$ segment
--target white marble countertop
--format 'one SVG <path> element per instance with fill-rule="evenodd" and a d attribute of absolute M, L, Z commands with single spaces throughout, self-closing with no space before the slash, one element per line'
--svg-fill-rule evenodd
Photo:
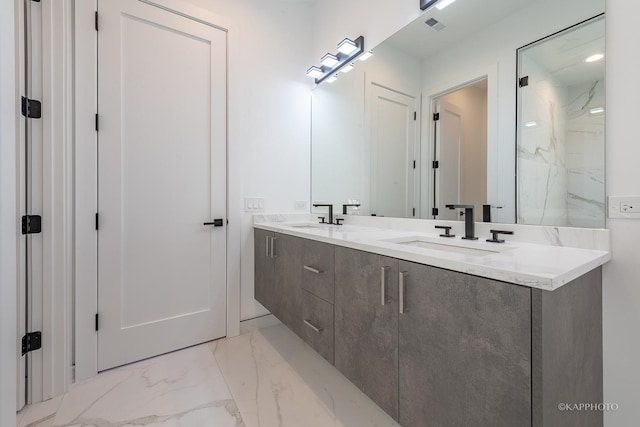
<path fill-rule="evenodd" d="M 511 240 L 502 244 L 486 242 L 486 236 L 475 241 L 463 240 L 458 236 L 450 239 L 439 237 L 437 230 L 431 232 L 372 227 L 347 224 L 340 226 L 327 226 L 323 228 L 313 228 L 317 224 L 307 221 L 271 222 L 254 222 L 256 228 L 314 240 L 418 263 L 544 290 L 554 290 L 611 260 L 610 252 L 603 250 L 587 249 L 521 242 Z M 402 241 L 419 239 L 434 243 L 468 248 L 483 251 L 493 251 L 500 250 L 500 252 L 485 252 L 481 255 L 452 252 L 446 246 L 443 250 L 399 244 L 390 240 Z M 313 227 L 300 227 L 306 224 Z"/>

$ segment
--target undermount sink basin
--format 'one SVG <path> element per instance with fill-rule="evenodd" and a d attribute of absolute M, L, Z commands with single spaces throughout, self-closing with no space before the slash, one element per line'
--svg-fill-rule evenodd
<path fill-rule="evenodd" d="M 288 225 L 289 227 L 297 229 L 321 229 L 326 230 L 335 228 L 336 226 L 332 224 L 308 223 L 303 223 L 301 224 L 294 224 Z"/>
<path fill-rule="evenodd" d="M 383 240 L 382 241 L 396 244 L 436 250 L 474 256 L 484 256 L 502 252 L 514 249 L 514 247 L 509 245 L 488 243 L 473 241 L 466 242 L 463 240 L 458 240 L 441 241 L 435 238 L 431 238 L 423 236 L 411 236 L 406 237 Z"/>

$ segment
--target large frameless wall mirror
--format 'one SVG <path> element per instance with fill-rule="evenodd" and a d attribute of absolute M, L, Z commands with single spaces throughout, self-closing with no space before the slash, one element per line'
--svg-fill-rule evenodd
<path fill-rule="evenodd" d="M 586 227 L 595 228 L 604 226 L 605 220 L 604 156 L 605 152 L 605 21 L 602 15 L 518 50 L 519 89 L 518 94 L 518 223 Z"/>
<path fill-rule="evenodd" d="M 541 157 L 533 146 L 533 160 L 527 152 L 536 142 L 522 139 L 525 133 L 541 131 L 547 126 L 542 117 L 537 131 L 519 124 L 536 120 L 521 118 L 522 113 L 536 102 L 526 100 L 517 83 L 529 65 L 525 57 L 550 68 L 547 74 L 558 74 L 559 83 L 581 78 L 581 83 L 563 91 L 560 107 L 570 119 L 585 109 L 571 96 L 594 82 L 593 77 L 571 75 L 553 67 L 553 58 L 564 55 L 534 42 L 573 26 L 574 32 L 583 27 L 575 25 L 604 13 L 605 0 L 488 0 L 484 1 L 458 0 L 441 10 L 433 8 L 373 49 L 373 56 L 365 61 L 356 61 L 354 69 L 340 74 L 334 83 L 322 82 L 312 92 L 312 203 L 334 203 L 336 211 L 342 211 L 342 204 L 360 205 L 346 208 L 350 214 L 411 218 L 463 219 L 458 212 L 446 209 L 446 204 L 474 204 L 476 221 L 602 227 L 604 223 L 584 219 L 593 213 L 592 204 L 581 200 L 599 197 L 604 187 L 594 163 L 597 144 L 590 135 L 581 139 L 571 136 L 562 152 L 566 175 L 564 193 L 572 215 L 541 214 L 540 165 L 526 165 L 519 160 L 536 163 Z M 524 88 L 534 100 L 539 78 L 529 71 L 530 85 Z M 594 113 L 584 119 L 604 121 L 604 116 Z M 604 88 L 601 84 L 595 96 L 604 98 Z M 600 18 L 598 25 L 603 32 L 604 19 Z M 561 40 L 562 33 L 547 40 Z M 538 140 L 537 147 L 550 148 Z M 604 66 L 604 58 L 595 65 Z M 580 153 L 581 146 L 590 152 Z M 598 41 L 604 43 L 604 32 Z M 583 130 L 595 123 L 590 121 Z"/>

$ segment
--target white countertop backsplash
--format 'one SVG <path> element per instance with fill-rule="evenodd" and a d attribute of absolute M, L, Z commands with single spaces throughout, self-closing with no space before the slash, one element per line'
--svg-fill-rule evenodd
<path fill-rule="evenodd" d="M 464 234 L 464 221 L 421 220 L 378 217 L 346 216 L 343 227 L 334 227 L 330 229 L 303 229 L 291 227 L 303 223 L 318 223 L 317 214 L 264 214 L 254 216 L 254 227 L 374 253 L 469 274 L 545 290 L 554 290 L 611 260 L 609 231 L 605 229 L 590 229 L 486 223 L 476 223 L 475 232 L 479 239 L 475 241 L 459 240 Z M 419 237 L 443 239 L 443 243 L 462 244 L 466 247 L 482 249 L 511 247 L 510 250 L 477 256 L 397 244 L 385 240 L 404 237 Z M 513 231 L 515 235 L 500 235 L 506 244 L 487 243 L 486 239 L 491 237 L 489 229 Z M 450 240 L 438 237 L 442 230 L 434 229 L 435 225 L 452 226 L 451 234 L 456 234 L 455 238 Z"/>

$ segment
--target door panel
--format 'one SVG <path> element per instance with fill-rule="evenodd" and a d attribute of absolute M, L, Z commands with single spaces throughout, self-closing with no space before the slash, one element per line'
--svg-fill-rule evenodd
<path fill-rule="evenodd" d="M 100 29 L 98 38 L 99 102 L 100 125 L 99 138 L 99 272 L 98 276 L 100 327 L 98 338 L 98 365 L 101 370 L 224 336 L 226 329 L 226 234 L 224 229 L 202 225 L 215 217 L 226 218 L 226 32 L 134 0 L 100 1 Z"/>
<path fill-rule="evenodd" d="M 436 158 L 439 162 L 439 167 L 436 171 L 436 197 L 438 210 L 438 219 L 449 220 L 461 220 L 458 211 L 445 208 L 446 204 L 460 204 L 460 179 L 461 131 L 461 114 L 458 108 L 451 104 L 440 100 L 436 109 L 440 114 L 440 119 L 436 124 L 437 128 L 436 137 Z"/>
<path fill-rule="evenodd" d="M 413 217 L 413 208 L 418 206 L 414 192 L 415 186 L 416 171 L 413 167 L 413 161 L 419 157 L 416 153 L 417 124 L 414 114 L 417 110 L 417 99 L 377 85 L 372 83 L 372 122 L 371 207 L 371 212 L 379 216 L 400 217 Z"/>

